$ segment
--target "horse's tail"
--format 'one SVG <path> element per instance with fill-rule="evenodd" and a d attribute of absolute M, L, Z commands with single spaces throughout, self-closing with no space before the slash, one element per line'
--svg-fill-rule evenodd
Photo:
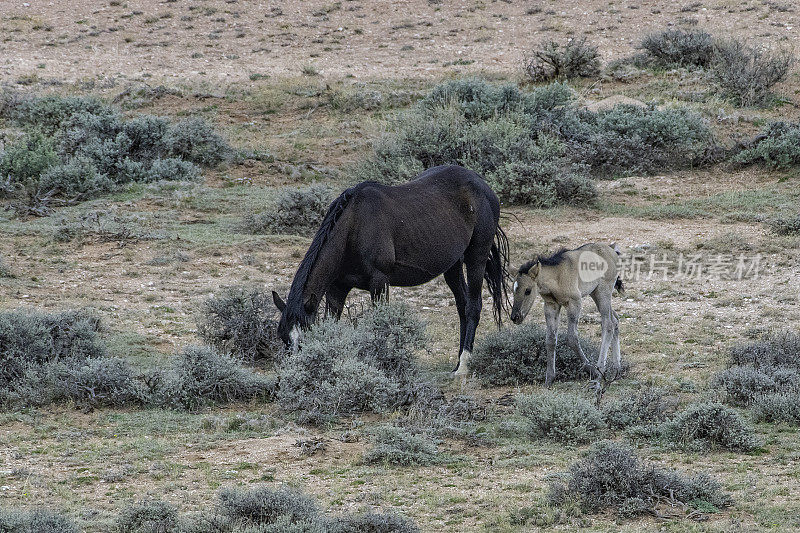
<path fill-rule="evenodd" d="M 625 294 L 625 289 L 621 276 L 618 276 L 614 287 L 618 292 L 621 296 Z"/>
<path fill-rule="evenodd" d="M 509 278 L 508 270 L 509 260 L 509 245 L 507 237 L 500 226 L 498 224 L 495 236 L 488 258 L 484 275 L 489 292 L 493 300 L 493 314 L 498 327 L 502 325 L 502 315 L 507 312 L 508 306 L 508 287 L 507 282 Z"/>
<path fill-rule="evenodd" d="M 614 287 L 620 295 L 624 295 L 625 289 L 622 279 L 621 274 L 618 274 Z M 611 249 L 618 255 L 616 256 L 621 256 L 622 252 L 621 248 L 620 248 L 616 242 L 610 245 Z"/>

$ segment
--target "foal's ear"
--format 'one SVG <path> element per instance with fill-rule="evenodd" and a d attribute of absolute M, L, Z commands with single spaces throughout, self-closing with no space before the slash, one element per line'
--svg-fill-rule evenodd
<path fill-rule="evenodd" d="M 529 277 L 530 277 L 534 280 L 537 278 L 540 270 L 540 264 L 538 261 L 532 266 L 531 266 L 528 272 Z"/>
<path fill-rule="evenodd" d="M 279 295 L 273 289 L 272 293 L 273 301 L 275 305 L 279 310 L 282 314 L 286 306 L 285 302 L 281 299 Z"/>

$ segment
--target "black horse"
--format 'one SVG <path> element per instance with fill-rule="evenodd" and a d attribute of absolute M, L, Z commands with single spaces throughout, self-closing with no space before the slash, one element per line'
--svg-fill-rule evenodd
<path fill-rule="evenodd" d="M 415 286 L 428 282 L 442 273 L 454 296 L 460 320 L 459 363 L 454 371 L 460 374 L 466 373 L 482 306 L 482 284 L 484 279 L 493 298 L 495 319 L 499 325 L 507 302 L 508 241 L 499 224 L 500 207 L 498 197 L 477 173 L 458 166 L 438 166 L 425 171 L 406 184 L 390 186 L 368 181 L 347 189 L 331 205 L 294 277 L 286 302 L 273 290 L 273 300 L 282 313 L 278 328 L 279 335 L 286 344 L 296 348 L 301 331 L 313 322 L 322 296 L 326 296 L 326 311 L 337 318 L 341 315 L 347 295 L 354 288 L 370 291 L 373 302 L 388 292 L 388 286 Z"/>

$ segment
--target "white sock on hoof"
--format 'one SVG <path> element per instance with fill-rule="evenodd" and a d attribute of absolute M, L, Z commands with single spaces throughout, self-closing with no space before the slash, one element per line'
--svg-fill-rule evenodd
<path fill-rule="evenodd" d="M 455 373 L 455 375 L 462 376 L 466 376 L 469 371 L 468 367 L 471 356 L 471 352 L 465 350 L 461 354 L 459 360 L 459 364 L 458 368 Z"/>

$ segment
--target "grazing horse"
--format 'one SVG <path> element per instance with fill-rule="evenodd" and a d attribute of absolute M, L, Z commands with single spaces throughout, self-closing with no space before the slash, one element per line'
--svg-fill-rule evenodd
<path fill-rule="evenodd" d="M 337 318 L 341 315 L 347 295 L 354 288 L 370 291 L 373 302 L 388 292 L 388 286 L 416 286 L 427 282 L 442 274 L 453 293 L 460 322 L 459 362 L 454 370 L 457 375 L 466 374 L 482 306 L 482 284 L 484 279 L 493 298 L 495 319 L 499 325 L 507 300 L 508 241 L 499 225 L 500 206 L 497 196 L 477 173 L 458 166 L 438 166 L 425 171 L 409 182 L 395 187 L 367 181 L 347 189 L 331 204 L 325 217 L 296 273 L 285 302 L 273 290 L 273 300 L 281 312 L 278 333 L 285 343 L 296 349 L 301 332 L 313 322 L 322 296 L 326 296 L 326 311 Z"/>
<path fill-rule="evenodd" d="M 514 297 L 511 318 L 515 324 L 521 324 L 535 300 L 534 290 L 539 293 L 544 301 L 544 311 L 546 323 L 546 342 L 547 364 L 545 385 L 549 387 L 555 377 L 555 351 L 559 318 L 562 307 L 566 307 L 568 320 L 567 343 L 582 359 L 585 369 L 596 379 L 596 370 L 604 379 L 608 348 L 612 346 L 615 374 L 619 373 L 620 367 L 619 320 L 611 305 L 612 293 L 615 288 L 622 294 L 625 288 L 618 274 L 617 263 L 619 252 L 615 245 L 610 246 L 591 242 L 573 250 L 563 249 L 548 257 L 539 257 L 521 266 L 513 286 Z M 582 301 L 588 294 L 592 297 L 600 314 L 601 322 L 601 345 L 597 368 L 589 362 L 580 345 L 577 327 Z"/>

